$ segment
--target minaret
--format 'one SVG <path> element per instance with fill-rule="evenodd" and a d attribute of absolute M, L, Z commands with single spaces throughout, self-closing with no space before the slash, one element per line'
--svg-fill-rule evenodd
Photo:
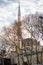
<path fill-rule="evenodd" d="M 20 22 L 21 13 L 20 12 L 20 3 L 19 1 L 18 12 L 18 22 Z"/>
<path fill-rule="evenodd" d="M 18 44 L 21 49 L 22 46 L 22 42 L 21 44 L 22 37 L 21 26 L 22 25 L 21 22 L 21 17 L 20 6 L 20 2 L 19 0 L 18 7 L 18 41 L 19 39 Z"/>

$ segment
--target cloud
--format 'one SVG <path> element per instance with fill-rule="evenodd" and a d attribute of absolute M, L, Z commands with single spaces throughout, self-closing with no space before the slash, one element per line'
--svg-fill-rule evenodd
<path fill-rule="evenodd" d="M 40 12 L 41 13 L 42 12 L 43 14 L 43 0 L 22 0 L 21 2 L 21 6 L 23 6 L 25 10 L 29 10 L 28 11 L 27 14 L 28 12 L 31 13 Z M 26 8 L 27 8 L 28 9 L 26 9 Z"/>
<path fill-rule="evenodd" d="M 36 9 L 36 5 L 33 3 L 29 1 L 21 1 L 21 10 L 23 6 L 24 12 L 26 14 L 30 14 L 35 13 Z"/>
<path fill-rule="evenodd" d="M 8 3 L 12 3 L 12 0 L 4 0 L 4 2 Z"/>
<path fill-rule="evenodd" d="M 1 27 L 8 25 L 12 22 L 17 18 L 17 14 L 18 10 L 17 12 L 18 4 L 16 3 L 12 3 L 4 7 L 0 7 L 0 26 L 1 24 L 0 28 L 1 30 Z"/>
<path fill-rule="evenodd" d="M 1 32 L 1 31 L 4 28 L 4 26 L 9 26 L 10 25 L 10 23 L 13 23 L 15 19 L 17 19 L 17 15 L 18 15 L 18 3 L 17 3 L 19 0 L 0 0 L 0 32 L 2 34 L 3 32 Z M 21 6 L 21 17 L 25 16 L 25 15 L 28 15 L 28 14 L 35 14 L 35 12 L 40 12 L 40 13 L 43 13 L 43 0 L 20 0 L 20 6 Z M 26 31 L 24 31 L 25 34 L 24 34 L 24 39 L 25 37 L 29 37 L 28 34 Z M 41 39 L 39 41 L 41 41 L 40 43 L 41 43 L 41 46 L 43 41 Z M 29 34 L 31 38 L 31 34 Z M 27 36 L 26 33 L 27 33 Z M 25 35 L 26 35 L 26 36 Z"/>
<path fill-rule="evenodd" d="M 3 8 L 0 3 L 0 25 L 3 23 L 5 23 L 1 26 L 0 27 L 0 28 L 5 25 L 5 26 L 10 24 L 11 23 L 16 19 L 17 19 L 18 11 L 18 5 L 17 1 L 20 1 L 18 0 L 1 0 L 3 1 L 3 5 L 4 4 L 7 6 L 3 6 Z M 43 0 L 20 0 L 21 12 L 21 17 L 29 14 L 35 14 L 33 13 L 38 12 L 43 13 Z M 8 4 L 6 5 L 6 4 L 5 3 L 10 3 Z M 36 5 L 36 3 L 37 3 L 37 4 Z M 7 25 L 7 23 L 8 23 L 8 24 Z"/>

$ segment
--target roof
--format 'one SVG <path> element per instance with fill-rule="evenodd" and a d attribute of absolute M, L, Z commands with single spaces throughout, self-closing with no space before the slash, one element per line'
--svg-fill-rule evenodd
<path fill-rule="evenodd" d="M 27 39 L 23 39 L 23 43 L 28 44 L 32 44 L 36 45 L 36 42 L 39 46 L 39 42 L 38 44 L 37 40 L 30 38 L 25 38 Z"/>

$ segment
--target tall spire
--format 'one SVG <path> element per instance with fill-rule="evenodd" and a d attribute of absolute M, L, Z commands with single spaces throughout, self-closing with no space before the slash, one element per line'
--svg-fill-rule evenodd
<path fill-rule="evenodd" d="M 20 0 L 19 2 L 18 5 L 19 3 L 18 10 L 18 20 L 20 23 L 20 15 L 21 17 L 20 8 Z"/>

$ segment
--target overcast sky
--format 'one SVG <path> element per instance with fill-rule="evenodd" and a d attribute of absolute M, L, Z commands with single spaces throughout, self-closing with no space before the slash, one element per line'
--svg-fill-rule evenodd
<path fill-rule="evenodd" d="M 17 19 L 18 6 L 18 1 L 20 0 L 0 0 L 0 29 L 5 26 L 9 25 L 10 23 L 14 22 L 15 19 Z M 29 14 L 33 14 L 37 11 L 38 12 L 43 13 L 43 0 L 22 0 L 20 1 L 21 11 L 21 16 L 23 16 Z"/>
<path fill-rule="evenodd" d="M 17 20 L 18 10 L 18 4 L 19 0 L 0 0 L 0 31 L 4 26 L 8 26 L 11 22 L 12 24 L 16 18 Z M 41 13 L 43 13 L 43 0 L 22 0 L 20 1 L 21 11 L 21 17 L 29 14 L 35 14 L 36 12 Z"/>

